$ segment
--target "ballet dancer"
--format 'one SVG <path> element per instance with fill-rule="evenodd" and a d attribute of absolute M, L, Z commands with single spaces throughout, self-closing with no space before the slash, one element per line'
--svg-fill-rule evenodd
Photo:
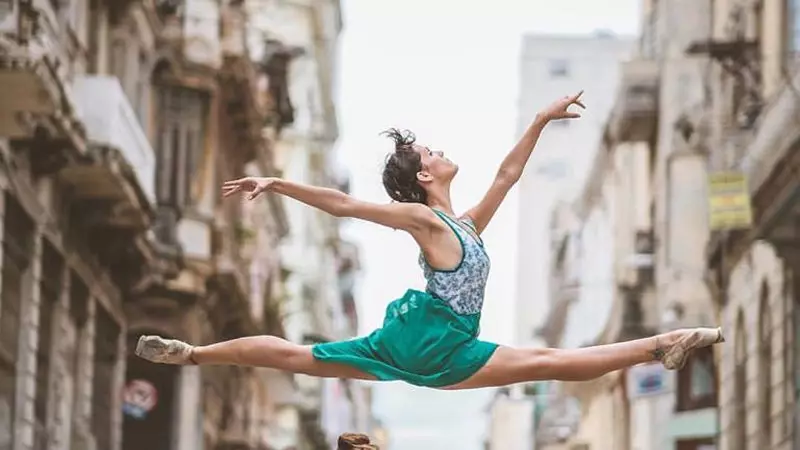
<path fill-rule="evenodd" d="M 202 346 L 156 336 L 141 336 L 135 354 L 152 362 L 170 364 L 233 365 L 265 367 L 314 376 L 388 381 L 399 380 L 418 386 L 443 389 L 469 389 L 500 386 L 542 380 L 579 381 L 588 380 L 641 363 L 660 361 L 668 370 L 680 369 L 693 350 L 724 341 L 720 328 L 681 329 L 638 340 L 574 349 L 540 348 L 516 348 L 483 341 L 477 338 L 490 262 L 481 235 L 509 191 L 520 178 L 539 137 L 550 121 L 579 119 L 580 113 L 568 110 L 573 105 L 584 109 L 580 94 L 563 97 L 537 114 L 525 133 L 502 162 L 491 186 L 478 204 L 459 217 L 453 212 L 449 188 L 459 168 L 441 152 L 416 143 L 413 133 L 392 129 L 384 133 L 394 141 L 394 152 L 387 156 L 382 182 L 393 203 L 385 204 L 366 203 L 333 189 L 309 186 L 278 178 L 244 178 L 223 183 L 223 197 L 244 193 L 251 202 L 264 193 L 284 195 L 337 217 L 357 218 L 409 233 L 420 247 L 419 263 L 428 284 L 425 292 L 411 289 L 388 305 L 382 327 L 361 338 L 309 346 L 296 344 L 274 336 L 253 336 Z"/>

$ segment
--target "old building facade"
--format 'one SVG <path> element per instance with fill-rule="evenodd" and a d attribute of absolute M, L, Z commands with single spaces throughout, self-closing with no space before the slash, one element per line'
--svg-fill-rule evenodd
<path fill-rule="evenodd" d="M 280 111 L 291 116 L 278 124 L 280 135 L 274 146 L 276 167 L 283 176 L 294 181 L 347 191 L 347 176 L 336 164 L 336 145 L 339 135 L 338 119 L 335 101 L 337 93 L 335 75 L 338 64 L 338 38 L 344 24 L 339 0 L 254 0 L 245 3 L 250 13 L 251 26 L 248 30 L 253 60 L 287 61 L 283 68 L 273 63 L 263 64 L 273 78 L 277 75 L 288 80 L 281 93 L 273 93 Z M 358 249 L 339 235 L 340 219 L 293 201 L 286 201 L 285 208 L 289 230 L 282 242 L 280 254 L 285 275 L 285 328 L 287 338 L 295 342 L 309 344 L 353 337 L 358 333 L 353 290 L 358 264 Z M 298 419 L 305 435 L 312 437 L 306 444 L 320 448 L 331 448 L 339 433 L 367 427 L 369 393 L 365 385 L 351 381 L 297 376 L 298 396 Z"/>
<path fill-rule="evenodd" d="M 582 416 L 567 442 L 591 442 L 591 448 L 688 449 L 786 449 L 798 447 L 798 343 L 797 286 L 798 179 L 798 122 L 797 27 L 800 22 L 796 2 L 776 0 L 643 2 L 643 26 L 638 57 L 622 66 L 618 98 L 608 122 L 604 145 L 607 157 L 605 178 L 627 195 L 607 203 L 614 228 L 615 301 L 600 342 L 609 342 L 687 326 L 722 325 L 728 341 L 717 348 L 698 352 L 680 372 L 668 373 L 653 364 L 635 367 L 568 391 L 581 402 Z M 721 174 L 746 179 L 746 189 L 726 195 L 752 205 L 752 220 L 745 209 L 719 219 L 716 181 Z M 574 240 L 562 221 L 556 220 L 552 270 L 555 286 L 570 282 L 568 247 Z M 604 196 L 605 190 L 590 176 L 585 192 Z M 609 415 L 624 419 L 624 430 L 603 421 Z M 562 318 L 549 332 L 558 339 L 567 320 Z M 553 301 L 557 302 L 570 297 L 553 291 Z M 616 328 L 634 333 L 611 333 Z M 573 214 L 586 204 L 572 206 Z"/>
<path fill-rule="evenodd" d="M 713 70 L 707 78 L 712 94 L 710 132 L 709 172 L 735 172 L 747 176 L 747 195 L 752 205 L 751 226 L 713 230 L 707 250 L 709 273 L 715 287 L 714 298 L 723 325 L 728 331 L 730 344 L 722 348 L 719 374 L 720 394 L 720 449 L 787 449 L 799 447 L 798 406 L 798 306 L 800 260 L 797 256 L 800 179 L 797 175 L 800 164 L 800 126 L 796 119 L 800 106 L 796 90 L 800 83 L 797 63 L 800 16 L 800 5 L 792 1 L 767 0 L 756 2 L 727 2 L 714 5 L 712 34 L 708 40 L 694 43 L 691 52 L 711 62 Z"/>
<path fill-rule="evenodd" d="M 0 4 L 0 170 L 3 249 L 0 313 L 3 361 L 0 388 L 0 449 L 199 449 L 314 448 L 298 417 L 297 382 L 292 376 L 274 371 L 232 367 L 180 367 L 151 365 L 131 355 L 136 338 L 150 332 L 199 344 L 253 334 L 290 335 L 284 324 L 287 293 L 291 288 L 278 246 L 293 224 L 282 199 L 271 196 L 259 203 L 221 202 L 217 191 L 221 180 L 248 175 L 273 176 L 282 174 L 275 148 L 295 119 L 288 74 L 293 52 L 279 40 L 264 36 L 260 42 L 271 49 L 254 59 L 249 9 L 243 2 L 152 2 L 104 1 L 32 2 L 10 0 Z M 357 253 L 332 252 L 332 270 L 320 284 L 335 294 L 333 316 L 344 323 L 355 321 L 354 311 L 348 316 L 347 278 L 355 271 Z M 322 248 L 339 248 L 336 224 L 332 222 Z M 338 17 L 338 3 L 325 3 L 329 16 Z M 305 51 L 314 54 L 321 51 L 316 41 L 306 43 Z M 332 107 L 333 97 L 329 90 L 322 95 L 326 109 Z"/>

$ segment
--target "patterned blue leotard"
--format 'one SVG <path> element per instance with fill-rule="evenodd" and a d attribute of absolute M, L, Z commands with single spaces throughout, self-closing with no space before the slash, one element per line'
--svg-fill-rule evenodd
<path fill-rule="evenodd" d="M 490 260 L 476 231 L 474 224 L 470 218 L 466 217 L 456 221 L 440 211 L 434 209 L 434 212 L 448 224 L 460 241 L 462 250 L 462 259 L 454 269 L 446 270 L 432 268 L 426 261 L 422 253 L 418 259 L 427 282 L 427 292 L 445 301 L 456 313 L 465 315 L 479 313 L 482 309 L 486 285 L 490 269 Z"/>

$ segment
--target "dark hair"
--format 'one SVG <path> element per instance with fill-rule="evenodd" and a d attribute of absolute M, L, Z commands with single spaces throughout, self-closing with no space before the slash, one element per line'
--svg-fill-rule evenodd
<path fill-rule="evenodd" d="M 411 131 L 392 128 L 381 133 L 394 141 L 395 151 L 387 156 L 382 177 L 384 187 L 388 195 L 395 201 L 407 203 L 420 203 L 425 204 L 427 200 L 427 193 L 419 183 L 417 179 L 417 173 L 422 170 L 421 156 L 411 147 L 417 139 Z"/>
<path fill-rule="evenodd" d="M 342 433 L 338 439 L 337 450 L 379 450 L 379 448 L 371 443 L 370 439 L 367 435 L 358 433 Z"/>

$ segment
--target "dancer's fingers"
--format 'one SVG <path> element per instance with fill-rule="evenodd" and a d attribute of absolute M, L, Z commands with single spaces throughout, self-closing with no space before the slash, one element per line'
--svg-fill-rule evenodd
<path fill-rule="evenodd" d="M 249 178 L 240 178 L 242 179 L 230 180 L 223 183 L 223 187 L 227 187 L 240 186 L 249 180 L 247 179 Z"/>
<path fill-rule="evenodd" d="M 260 185 L 254 190 L 253 190 L 247 198 L 248 200 L 252 200 L 254 199 L 266 190 L 267 186 L 265 185 Z"/>
<path fill-rule="evenodd" d="M 223 191 L 223 197 L 226 198 L 232 195 L 241 191 L 241 187 L 233 187 L 235 188 L 231 188 L 225 189 Z"/>

